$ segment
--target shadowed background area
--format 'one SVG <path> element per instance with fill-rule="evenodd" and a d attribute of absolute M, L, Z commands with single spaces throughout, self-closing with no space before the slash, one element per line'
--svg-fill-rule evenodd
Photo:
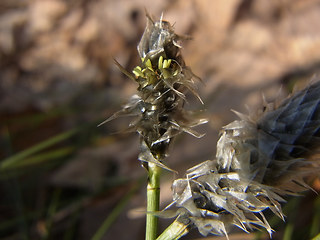
<path fill-rule="evenodd" d="M 131 119 L 118 119 L 97 128 L 98 124 L 118 110 L 135 91 L 137 84 L 125 77 L 113 62 L 113 57 L 129 72 L 140 62 L 136 48 L 146 24 L 145 9 L 157 20 L 163 12 L 163 18 L 173 24 L 178 34 L 191 36 L 192 40 L 182 42 L 185 63 L 204 81 L 198 83 L 199 91 L 204 103 L 203 107 L 193 95 L 188 96 L 187 109 L 206 109 L 210 122 L 196 130 L 207 134 L 200 140 L 184 134 L 173 143 L 167 164 L 182 176 L 187 168 L 215 156 L 215 147 L 221 127 L 237 118 L 229 109 L 247 113 L 246 104 L 251 112 L 261 106 L 262 92 L 269 100 L 289 94 L 294 86 L 303 87 L 320 69 L 320 0 L 274 0 L 264 1 L 242 0 L 200 0 L 153 1 L 135 0 L 67 0 L 1 0 L 0 5 L 0 230 L 0 238 L 13 240 L 24 239 L 143 239 L 145 222 L 144 218 L 146 173 L 138 161 L 139 143 L 137 134 L 127 134 L 121 131 L 125 130 Z M 271 219 L 272 227 L 277 230 L 273 239 L 308 239 L 320 231 L 320 198 L 310 191 L 306 196 L 294 199 L 287 204 L 285 211 L 288 217 L 286 225 L 276 218 Z M 164 171 L 161 192 L 162 208 L 172 201 L 170 185 L 177 176 Z M 261 235 L 238 233 L 230 235 L 230 239 L 269 239 L 264 231 Z M 195 231 L 182 239 L 197 239 L 201 236 Z M 320 190 L 320 181 L 311 182 L 313 189 Z M 161 220 L 162 230 L 171 220 Z"/>

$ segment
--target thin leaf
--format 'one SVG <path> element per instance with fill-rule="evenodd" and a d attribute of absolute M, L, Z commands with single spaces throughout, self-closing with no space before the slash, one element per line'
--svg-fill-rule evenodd
<path fill-rule="evenodd" d="M 79 131 L 79 129 L 74 129 L 55 136 L 36 145 L 12 156 L 3 160 L 0 165 L 0 171 L 4 171 L 10 168 L 14 168 L 17 165 L 21 164 L 21 161 L 23 161 L 28 157 L 32 155 L 56 144 L 69 138 Z"/>
<path fill-rule="evenodd" d="M 43 164 L 49 161 L 55 160 L 66 156 L 70 154 L 74 151 L 74 148 L 72 147 L 63 147 L 65 148 L 60 148 L 56 150 L 49 151 L 44 153 L 38 154 L 34 156 L 24 159 L 23 160 L 23 161 L 16 162 L 13 166 L 9 167 L 11 166 L 7 167 L 11 170 L 14 168 L 20 168 L 35 165 L 39 164 Z"/>
<path fill-rule="evenodd" d="M 156 239 L 159 240 L 177 240 L 181 238 L 182 236 L 186 235 L 189 231 L 188 225 L 186 225 L 178 221 L 178 219 L 176 219 L 170 226 L 166 228 L 164 232 Z"/>
<path fill-rule="evenodd" d="M 120 201 L 115 207 L 113 210 L 107 217 L 96 232 L 95 233 L 91 239 L 92 240 L 100 240 L 105 234 L 113 223 L 121 213 L 133 195 L 137 190 L 139 188 L 140 184 L 135 184 L 128 192 Z"/>

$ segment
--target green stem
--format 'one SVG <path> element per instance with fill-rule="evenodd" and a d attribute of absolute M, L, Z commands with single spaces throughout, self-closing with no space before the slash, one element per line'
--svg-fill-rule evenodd
<path fill-rule="evenodd" d="M 148 172 L 149 176 L 147 190 L 147 205 L 146 226 L 146 240 L 155 240 L 157 235 L 158 219 L 157 215 L 156 217 L 154 213 L 154 212 L 159 211 L 160 193 L 160 178 L 161 168 L 156 165 L 152 163 L 148 163 Z"/>

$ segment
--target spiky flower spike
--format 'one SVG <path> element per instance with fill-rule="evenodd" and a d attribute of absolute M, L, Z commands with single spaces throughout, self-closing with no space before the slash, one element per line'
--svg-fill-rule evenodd
<path fill-rule="evenodd" d="M 192 127 L 208 122 L 203 118 L 197 117 L 197 114 L 183 109 L 186 98 L 185 94 L 188 90 L 192 93 L 201 101 L 194 86 L 194 80 L 196 77 L 185 64 L 180 54 L 180 47 L 177 42 L 182 38 L 175 33 L 172 26 L 168 22 L 160 20 L 155 22 L 147 14 L 147 19 L 148 23 L 138 47 L 138 51 L 141 58 L 141 65 L 134 68 L 132 75 L 128 72 L 116 62 L 122 72 L 139 84 L 138 90 L 138 94 L 132 96 L 128 104 L 120 111 L 116 113 L 106 121 L 114 119 L 120 116 L 135 116 L 135 120 L 131 122 L 129 130 L 136 131 L 141 135 L 141 150 L 138 158 L 142 162 L 148 173 L 147 200 L 146 240 L 155 240 L 157 233 L 157 217 L 154 213 L 159 210 L 159 201 L 160 169 L 172 170 L 164 164 L 170 143 L 174 137 L 182 132 L 188 133 L 196 137 L 201 137 L 202 135 L 193 130 Z"/>
<path fill-rule="evenodd" d="M 228 230 L 233 226 L 237 226 L 247 232 L 258 227 L 264 227 L 271 236 L 272 230 L 263 214 L 264 209 L 269 209 L 281 218 L 284 218 L 281 208 L 280 203 L 285 201 L 282 197 L 287 194 L 294 195 L 310 187 L 304 182 L 305 178 L 319 174 L 320 166 L 320 161 L 312 156 L 320 145 L 320 82 L 318 81 L 283 101 L 281 104 L 266 104 L 261 112 L 255 116 L 248 116 L 238 113 L 241 119 L 224 127 L 217 145 L 216 159 L 204 162 L 188 170 L 185 178 L 175 180 L 172 186 L 174 203 L 179 208 L 177 212 L 180 221 L 186 223 L 190 226 L 197 227 L 201 234 L 205 236 L 209 234 L 222 235 L 227 235 Z"/>
<path fill-rule="evenodd" d="M 194 86 L 194 80 L 196 77 L 185 64 L 180 54 L 180 47 L 177 42 L 182 38 L 175 33 L 170 23 L 162 20 L 154 22 L 148 14 L 147 16 L 147 26 L 138 47 L 138 51 L 142 61 L 140 66 L 135 67 L 133 71 L 134 76 L 129 73 L 116 62 L 116 63 L 125 74 L 139 84 L 138 90 L 138 94 L 132 96 L 130 100 L 124 107 L 124 108 L 105 121 L 106 122 L 121 116 L 135 116 L 135 119 L 130 124 L 129 130 L 138 132 L 141 136 L 141 152 L 139 156 L 140 161 L 153 163 L 163 168 L 171 170 L 162 163 L 164 159 L 167 155 L 167 151 L 172 138 L 182 132 L 186 132 L 196 137 L 204 136 L 191 129 L 208 121 L 204 118 L 199 118 L 197 113 L 183 110 L 183 106 L 186 100 L 185 92 L 188 90 L 201 100 Z"/>

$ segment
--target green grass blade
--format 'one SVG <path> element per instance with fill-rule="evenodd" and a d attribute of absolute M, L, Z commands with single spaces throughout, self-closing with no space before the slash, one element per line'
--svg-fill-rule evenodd
<path fill-rule="evenodd" d="M 104 221 L 96 232 L 91 239 L 92 240 L 101 240 L 104 235 L 113 223 L 121 213 L 133 195 L 137 190 L 140 185 L 141 184 L 135 184 L 130 190 L 121 200 L 116 206 L 113 210 Z"/>
<path fill-rule="evenodd" d="M 66 156 L 70 154 L 74 151 L 74 148 L 72 147 L 66 147 L 55 150 L 49 151 L 44 153 L 38 154 L 34 156 L 27 158 L 22 161 L 20 161 L 16 162 L 13 166 L 7 168 L 10 168 L 10 171 L 14 166 L 14 168 L 18 168 L 30 166 L 38 164 L 42 164 L 52 160 L 55 160 Z"/>
<path fill-rule="evenodd" d="M 71 240 L 76 239 L 76 233 L 77 223 L 80 217 L 80 210 L 76 211 L 72 214 L 69 227 L 67 229 L 64 234 L 63 240 Z"/>
<path fill-rule="evenodd" d="M 320 234 L 319 234 L 313 238 L 311 239 L 314 240 L 320 240 Z"/>
<path fill-rule="evenodd" d="M 53 218 L 55 213 L 56 213 L 58 205 L 60 200 L 61 192 L 62 192 L 61 189 L 56 189 L 52 196 L 52 200 L 48 208 L 46 223 L 46 231 L 44 237 L 43 235 L 43 240 L 45 240 L 49 238 L 50 236 L 51 230 L 53 223 Z"/>
<path fill-rule="evenodd" d="M 178 217 L 169 227 L 167 227 L 157 239 L 158 240 L 177 240 L 181 238 L 182 236 L 186 235 L 189 231 L 188 225 L 186 225 L 178 221 Z"/>
<path fill-rule="evenodd" d="M 77 128 L 55 136 L 36 145 L 23 151 L 3 160 L 2 161 L 0 165 L 0 170 L 3 171 L 16 166 L 14 165 L 18 165 L 28 157 L 36 153 L 54 145 L 60 142 L 69 138 L 79 131 L 79 129 Z"/>

